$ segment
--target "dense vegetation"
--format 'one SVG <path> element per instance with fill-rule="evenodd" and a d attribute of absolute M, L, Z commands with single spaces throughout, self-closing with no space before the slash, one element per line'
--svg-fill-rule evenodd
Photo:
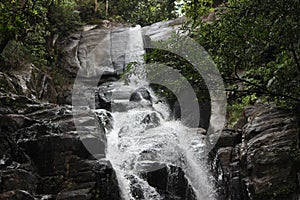
<path fill-rule="evenodd" d="M 236 121 L 244 106 L 260 102 L 274 102 L 279 106 L 292 108 L 299 104 L 300 92 L 300 12 L 300 0 L 294 0 L 290 1 L 282 0 L 269 1 L 249 0 L 238 1 L 234 0 L 223 1 L 201 0 L 191 0 L 187 1 L 183 1 L 182 12 L 188 17 L 188 21 L 184 29 L 188 31 L 190 35 L 209 52 L 219 69 L 223 77 L 228 95 L 229 107 L 229 120 L 232 124 Z M 158 50 L 150 53 L 150 58 L 154 61 L 170 63 L 184 74 L 197 91 L 203 83 L 200 76 L 195 76 L 195 74 L 188 65 L 182 63 L 178 65 L 173 59 L 168 56 L 163 56 Z"/>
<path fill-rule="evenodd" d="M 211 54 L 221 73 L 225 82 L 231 109 L 239 113 L 244 105 L 252 104 L 258 101 L 267 102 L 276 102 L 279 106 L 292 107 L 299 101 L 300 93 L 300 36 L 300 0 L 267 0 L 263 1 L 255 0 L 184 0 L 176 2 L 181 3 L 181 11 L 189 19 L 184 29 Z M 106 19 L 119 22 L 146 25 L 162 20 L 166 20 L 176 17 L 175 6 L 175 0 L 36 0 L 2 0 L 0 4 L 0 70 L 5 70 L 18 67 L 24 62 L 31 60 L 38 68 L 50 70 L 60 67 L 58 62 L 61 55 L 56 41 L 60 40 L 78 29 L 84 24 L 101 24 L 102 20 Z M 196 76 L 190 65 L 183 60 L 165 52 L 153 51 L 147 55 L 148 61 L 155 61 L 164 62 L 171 66 L 175 66 L 191 83 L 198 93 L 204 90 L 203 82 L 200 76 Z"/>
<path fill-rule="evenodd" d="M 245 105 L 254 103 L 258 101 L 269 102 L 276 102 L 279 106 L 292 107 L 299 101 L 300 93 L 300 65 L 299 61 L 300 51 L 300 0 L 280 0 L 270 1 L 248 0 L 238 1 L 234 0 L 222 1 L 199 0 L 186 1 L 183 11 L 190 20 L 188 29 L 193 37 L 210 53 L 222 74 L 226 85 L 232 110 L 239 110 Z"/>
<path fill-rule="evenodd" d="M 81 24 L 96 24 L 100 25 L 102 20 L 107 19 L 112 21 L 141 24 L 146 25 L 163 20 L 167 20 L 176 16 L 174 12 L 174 0 L 163 1 L 165 0 L 146 1 L 130 0 L 37 0 L 4 0 L 0 2 L 0 53 L 1 69 L 15 67 L 21 65 L 22 61 L 30 59 L 34 64 L 48 66 L 56 62 L 56 58 L 60 52 L 56 52 L 56 41 L 79 29 Z"/>

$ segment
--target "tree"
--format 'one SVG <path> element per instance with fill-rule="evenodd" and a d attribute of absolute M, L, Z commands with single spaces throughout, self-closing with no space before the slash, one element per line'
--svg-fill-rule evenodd
<path fill-rule="evenodd" d="M 0 19 L 0 54 L 2 53 L 9 41 L 13 40 L 24 41 L 28 35 L 36 30 L 37 26 L 41 24 L 46 23 L 45 10 L 41 2 L 28 0 L 29 1 L 15 1 L 5 0 L 0 2 L 0 14 L 1 12 Z"/>
<path fill-rule="evenodd" d="M 64 37 L 68 35 L 72 32 L 78 29 L 81 24 L 81 21 L 77 11 L 75 11 L 76 3 L 74 0 L 31 0 L 23 1 L 25 0 L 13 1 L 7 0 L 0 2 L 0 12 L 2 13 L 0 17 L 0 53 L 2 62 L 11 66 L 11 54 L 17 54 L 17 52 L 11 52 L 16 49 L 23 54 L 33 62 L 39 65 L 42 63 L 52 62 L 50 58 L 54 57 L 54 48 L 55 42 L 58 37 Z M 4 52 L 7 46 L 9 46 L 9 51 Z"/>
<path fill-rule="evenodd" d="M 48 23 L 47 24 L 47 29 L 50 33 L 48 39 L 49 45 L 50 47 L 52 42 L 53 43 L 54 38 L 59 36 L 64 37 L 68 36 L 71 33 L 77 30 L 81 24 L 81 20 L 78 12 L 76 12 L 77 5 L 75 1 L 73 0 L 48 0 L 48 3 L 46 4 L 47 18 Z"/>
<path fill-rule="evenodd" d="M 210 52 L 220 70 L 227 85 L 227 90 L 232 94 L 234 99 L 239 99 L 239 104 L 243 100 L 248 99 L 247 103 L 252 103 L 257 99 L 269 101 L 276 101 L 286 105 L 291 105 L 298 101 L 300 96 L 300 67 L 299 63 L 300 45 L 300 4 L 299 0 L 277 0 L 273 1 L 269 0 L 262 1 L 256 0 L 245 0 L 241 1 L 231 0 L 222 3 L 216 7 L 213 1 L 207 0 L 194 0 L 187 1 L 183 9 L 186 15 L 191 19 L 189 29 L 193 37 Z M 207 23 L 202 19 L 210 13 L 216 14 L 216 20 Z"/>
<path fill-rule="evenodd" d="M 144 1 L 136 0 L 121 0 L 119 1 L 115 0 L 111 0 L 110 4 L 109 14 L 118 15 L 127 22 L 139 24 L 143 26 L 151 24 L 157 22 L 174 18 L 176 17 L 175 8 L 175 0 L 142 0 Z"/>

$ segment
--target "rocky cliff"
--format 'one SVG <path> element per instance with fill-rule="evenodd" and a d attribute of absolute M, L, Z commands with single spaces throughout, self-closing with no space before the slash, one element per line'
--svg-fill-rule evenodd
<path fill-rule="evenodd" d="M 70 36 L 64 51 L 66 56 L 63 70 L 66 74 L 64 82 L 70 84 L 62 86 L 55 85 L 51 76 L 39 70 L 30 64 L 13 71 L 4 73 L 0 71 L 0 199 L 6 200 L 19 199 L 17 200 L 49 199 L 68 200 L 75 199 L 82 200 L 89 199 L 116 200 L 121 199 L 115 171 L 109 161 L 105 158 L 106 138 L 102 136 L 109 130 L 110 125 L 106 123 L 110 115 L 105 115 L 106 119 L 92 111 L 73 114 L 72 109 L 72 93 L 73 83 L 78 71 L 83 79 L 88 80 L 96 76 L 95 88 L 91 88 L 86 94 L 94 96 L 105 95 L 101 88 L 106 88 L 105 84 L 116 81 L 124 70 L 127 64 L 138 59 L 135 52 L 131 52 L 133 43 L 132 32 L 143 33 L 140 26 L 133 27 L 118 25 L 114 27 L 95 27 Z M 171 166 L 172 174 L 179 173 L 179 180 L 175 180 L 172 187 L 168 186 L 169 182 L 160 183 L 152 177 L 161 176 L 168 180 L 167 166 L 162 170 L 155 171 L 150 174 L 144 174 L 145 179 L 149 179 L 152 186 L 157 188 L 170 199 L 174 196 L 193 196 L 193 192 L 187 189 L 188 185 L 183 173 L 180 169 Z M 95 106 L 108 110 L 107 104 L 111 102 L 97 101 Z M 94 131 L 95 126 L 101 134 L 96 136 L 90 133 Z M 143 198 L 137 186 L 135 193 Z M 181 188 L 173 193 L 169 190 L 176 187 Z M 158 34 L 153 32 L 153 28 L 148 28 L 152 35 Z M 81 127 L 76 126 L 75 121 L 80 121 Z M 164 34 L 172 29 L 170 24 Z M 86 148 L 93 146 L 96 148 Z"/>
<path fill-rule="evenodd" d="M 120 199 L 118 185 L 115 173 L 109 161 L 102 156 L 102 158 L 95 159 L 85 147 L 79 137 L 80 130 L 76 130 L 73 122 L 73 118 L 70 106 L 58 106 L 54 104 L 44 103 L 34 100 L 22 95 L 0 94 L 1 101 L 0 128 L 1 128 L 0 141 L 0 199 L 90 199 Z M 78 114 L 78 118 L 87 124 L 94 119 L 92 115 L 86 116 Z M 93 142 L 97 143 L 98 139 L 96 137 L 89 139 Z"/>
<path fill-rule="evenodd" d="M 236 130 L 225 130 L 221 136 L 212 154 L 212 166 L 219 188 L 219 199 L 232 199 L 236 200 L 261 199 L 274 199 L 278 200 L 287 199 L 299 199 L 299 174 L 300 170 L 299 129 L 298 120 L 296 114 L 290 111 L 280 109 L 273 106 L 261 105 L 246 107 Z"/>
<path fill-rule="evenodd" d="M 111 110 L 110 96 L 114 83 L 125 69 L 126 65 L 136 59 L 130 52 L 132 39 L 131 32 L 138 30 L 139 34 L 144 34 L 146 39 L 162 39 L 169 36 L 171 31 L 178 26 L 179 21 L 160 23 L 145 28 L 122 26 L 117 28 L 111 27 L 95 27 L 70 36 L 65 49 L 65 59 L 64 68 L 69 85 L 59 86 L 55 85 L 52 77 L 31 65 L 26 65 L 22 69 L 7 73 L 0 73 L 0 199 L 44 199 L 62 199 L 66 200 L 77 199 L 92 199 L 113 200 L 121 199 L 116 174 L 110 163 L 105 157 L 106 138 L 102 136 L 109 130 L 110 124 L 101 122 L 111 121 L 108 114 L 102 115 L 92 112 L 78 112 L 74 117 L 72 111 L 72 90 L 74 80 L 79 70 L 82 80 L 88 81 L 98 74 L 102 74 L 88 91 L 84 91 L 85 95 L 95 96 L 96 101 L 93 107 Z M 261 105 L 247 108 L 236 130 L 225 130 L 211 155 L 211 161 L 212 170 L 215 174 L 220 200 L 231 199 L 235 200 L 246 199 L 297 199 L 299 192 L 299 182 L 298 178 L 300 165 L 299 140 L 299 130 L 296 117 L 293 113 L 270 106 Z M 166 166 L 158 170 L 143 175 L 146 181 L 168 199 L 194 199 L 195 197 L 181 169 L 174 166 Z M 143 196 L 137 183 L 132 177 L 133 193 L 142 200 Z M 139 91 L 143 99 L 149 99 L 148 91 Z M 91 133 L 95 125 L 101 133 L 100 137 Z M 82 127 L 75 127 L 74 119 L 81 122 Z M 100 148 L 87 149 L 86 146 L 95 146 Z M 140 101 L 133 95 L 131 101 Z M 175 174 L 176 178 L 170 179 Z M 158 176 L 162 181 L 157 181 Z"/>

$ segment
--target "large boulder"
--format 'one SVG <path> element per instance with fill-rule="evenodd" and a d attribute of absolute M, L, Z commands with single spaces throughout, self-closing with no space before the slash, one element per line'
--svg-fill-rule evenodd
<path fill-rule="evenodd" d="M 107 83 L 100 85 L 95 93 L 95 109 L 105 109 L 109 111 L 118 112 L 124 112 L 130 109 L 140 107 L 152 107 L 152 98 L 150 92 L 146 88 L 142 87 L 137 89 L 129 86 L 124 85 L 123 83 L 117 82 L 107 82 Z"/>
<path fill-rule="evenodd" d="M 138 102 L 143 100 L 148 101 L 150 101 L 151 103 L 152 99 L 150 92 L 145 88 L 143 86 L 142 88 L 138 88 L 135 92 L 132 93 L 129 100 L 134 102 Z"/>
<path fill-rule="evenodd" d="M 183 199 L 196 200 L 196 198 L 195 193 L 193 189 L 189 184 L 184 172 L 181 168 L 176 166 L 164 164 L 163 163 L 163 167 L 160 163 L 159 166 L 157 170 L 153 170 L 146 172 L 142 172 L 142 176 L 148 183 L 148 184 L 156 189 L 164 199 L 168 200 L 177 199 Z M 155 166 L 151 166 L 152 169 L 155 169 Z M 157 165 L 157 163 L 153 163 L 152 165 Z"/>

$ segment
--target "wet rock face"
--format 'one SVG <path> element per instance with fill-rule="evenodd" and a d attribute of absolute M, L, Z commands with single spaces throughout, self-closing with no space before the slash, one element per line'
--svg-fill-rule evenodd
<path fill-rule="evenodd" d="M 97 89 L 95 93 L 95 107 L 98 109 L 103 109 L 114 112 L 116 111 L 120 112 L 124 112 L 127 111 L 132 108 L 141 106 L 144 107 L 151 107 L 152 105 L 152 98 L 149 91 L 145 88 L 144 87 L 136 89 L 129 86 L 125 86 L 122 84 L 115 82 L 107 82 L 107 83 L 100 85 Z"/>
<path fill-rule="evenodd" d="M 165 200 L 175 200 L 180 199 L 197 200 L 193 189 L 189 184 L 187 178 L 186 180 L 185 174 L 180 167 L 169 165 L 162 163 L 155 162 L 153 163 L 148 163 L 148 167 L 153 170 L 145 172 L 141 172 L 141 178 L 145 181 L 158 192 L 161 198 Z M 145 188 L 140 184 L 140 179 L 130 174 L 127 178 L 130 182 L 130 187 L 132 196 L 137 200 L 141 199 L 146 199 L 144 192 Z"/>
<path fill-rule="evenodd" d="M 32 64 L 28 63 L 19 67 L 21 68 L 7 73 L 0 72 L 0 93 L 18 95 L 26 97 L 33 97 L 54 103 L 56 103 L 57 99 L 57 92 L 53 80 L 49 75 L 44 72 L 42 72 Z"/>
<path fill-rule="evenodd" d="M 82 32 L 79 34 L 75 34 L 70 38 L 69 45 L 65 49 L 66 55 L 66 62 L 68 63 L 67 70 L 76 76 L 78 70 L 80 71 L 80 75 L 84 77 L 91 77 L 103 75 L 103 78 L 117 76 L 121 74 L 128 63 L 139 61 L 140 58 L 132 58 L 131 55 L 135 51 L 141 51 L 140 54 L 143 55 L 143 47 L 135 49 L 130 41 L 131 41 L 133 32 L 136 40 L 138 36 L 142 40 L 141 28 L 139 25 L 135 27 L 124 27 L 101 28 L 97 28 Z"/>
<path fill-rule="evenodd" d="M 18 199 L 22 200 L 41 199 L 62 199 L 66 200 L 77 199 L 90 199 L 117 200 L 121 199 L 115 173 L 109 161 L 105 160 L 106 139 L 105 134 L 112 126 L 110 116 L 95 112 L 81 113 L 73 117 L 70 106 L 73 102 L 72 95 L 74 91 L 72 85 L 79 69 L 84 84 L 92 85 L 88 90 L 81 91 L 87 96 L 85 102 L 91 109 L 96 103 L 89 100 L 95 94 L 97 108 L 124 112 L 133 104 L 145 99 L 148 103 L 142 106 L 151 106 L 150 92 L 145 89 L 119 91 L 117 85 L 110 87 L 110 83 L 115 83 L 127 64 L 134 61 L 141 61 L 144 51 L 142 31 L 141 26 L 129 27 L 122 26 L 109 28 L 99 27 L 70 36 L 69 43 L 64 49 L 66 53 L 64 71 L 67 76 L 63 86 L 55 87 L 54 81 L 52 77 L 39 71 L 32 66 L 26 70 L 13 74 L 0 73 L 0 199 Z M 159 125 L 159 118 L 154 115 L 148 115 L 142 122 L 151 128 Z M 43 103 L 35 99 L 40 99 L 53 103 Z M 136 93 L 141 98 L 137 100 Z M 67 106 L 59 106 L 55 103 L 61 104 Z M 112 94 L 112 89 L 117 91 Z M 101 148 L 92 148 L 96 146 Z"/>
<path fill-rule="evenodd" d="M 183 104 L 181 104 L 185 106 L 181 107 L 179 102 L 177 99 L 175 102 L 170 104 L 172 109 L 172 115 L 175 120 L 182 119 L 182 116 L 186 116 L 184 121 L 182 121 L 186 126 L 191 127 L 195 127 L 196 124 L 197 126 L 196 127 L 200 127 L 206 129 L 208 129 L 210 120 L 211 112 L 211 107 L 210 103 L 212 102 L 206 100 L 206 101 L 199 102 L 199 106 L 200 118 L 198 123 L 195 123 L 195 119 L 198 113 L 197 112 L 195 113 L 195 107 L 191 105 L 188 102 L 190 101 L 189 98 L 183 97 L 179 97 L 183 100 Z M 189 96 L 183 92 L 183 96 Z M 191 114 L 192 113 L 193 113 L 195 114 Z"/>
<path fill-rule="evenodd" d="M 183 17 L 177 19 L 166 21 L 168 22 L 158 22 L 153 24 L 149 26 L 146 26 L 142 28 L 143 33 L 146 37 L 146 41 L 144 42 L 147 42 L 147 37 L 149 41 L 151 40 L 153 41 L 166 40 L 171 36 L 172 32 L 177 31 L 179 30 L 181 25 L 184 24 L 184 23 L 186 19 Z M 147 46 L 150 45 L 149 43 Z"/>
<path fill-rule="evenodd" d="M 104 155 L 106 142 L 103 136 L 105 131 L 103 126 L 100 122 L 105 122 L 106 115 L 100 112 L 96 113 L 89 112 L 73 116 L 69 107 L 55 107 L 45 104 L 39 104 L 33 109 L 17 114 L 0 114 L 0 199 L 16 199 L 20 200 L 29 199 L 62 199 L 66 200 L 77 199 L 97 199 L 116 200 L 120 199 L 118 185 L 115 173 L 109 161 L 105 160 Z M 101 149 L 89 149 L 88 146 L 93 147 L 95 142 Z M 81 126 L 75 126 L 73 120 L 81 121 Z M 23 102 L 25 108 L 30 106 L 30 102 Z M 94 133 L 103 133 L 101 136 Z M 97 132 L 94 130 L 97 126 Z M 98 160 L 94 159 L 96 155 Z"/>
<path fill-rule="evenodd" d="M 141 88 L 137 89 L 134 93 L 132 93 L 129 100 L 131 101 L 138 102 L 143 100 L 150 101 L 150 103 L 152 99 L 149 91 L 145 88 Z"/>
<path fill-rule="evenodd" d="M 105 109 L 111 111 L 112 107 L 111 108 L 112 100 L 113 97 L 112 90 L 116 87 L 112 84 L 114 83 L 107 82 L 109 83 L 102 84 L 98 89 L 95 94 L 95 105 L 97 109 Z"/>
<path fill-rule="evenodd" d="M 160 194 L 165 200 L 182 199 L 196 200 L 196 197 L 194 192 L 192 188 L 189 184 L 187 178 L 186 180 L 185 174 L 180 167 L 178 167 L 171 165 L 166 166 L 160 169 L 152 171 L 145 173 L 142 175 L 152 187 L 156 188 L 157 190 Z"/>
<path fill-rule="evenodd" d="M 160 118 L 159 118 L 157 113 L 156 112 L 152 112 L 152 113 L 146 115 L 142 121 L 141 123 L 144 124 L 146 124 L 146 129 L 154 128 L 159 126 L 160 124 Z"/>
<path fill-rule="evenodd" d="M 299 144 L 299 129 L 296 116 L 288 111 L 269 106 L 259 105 L 261 106 L 253 106 L 246 108 L 244 112 L 247 123 L 243 126 L 242 130 L 237 132 L 228 130 L 222 135 L 213 153 L 214 161 L 212 165 L 218 181 L 223 186 L 219 188 L 220 199 L 279 199 L 297 199 L 299 184 L 298 180 L 300 155 Z"/>

